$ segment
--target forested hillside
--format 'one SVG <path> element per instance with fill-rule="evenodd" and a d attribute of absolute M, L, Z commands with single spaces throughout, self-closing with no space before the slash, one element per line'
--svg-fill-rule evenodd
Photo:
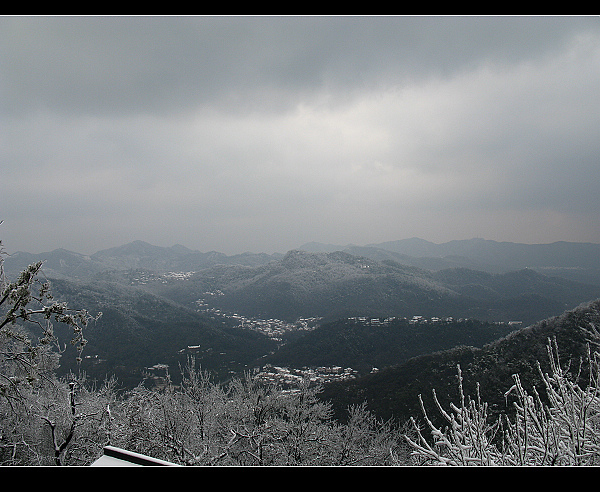
<path fill-rule="evenodd" d="M 480 347 L 463 345 L 446 350 L 420 355 L 400 364 L 360 378 L 356 380 L 328 385 L 325 389 L 322 397 L 333 402 L 338 416 L 343 417 L 343 410 L 350 404 L 367 401 L 369 409 L 383 419 L 392 418 L 403 420 L 421 413 L 418 396 L 422 395 L 432 415 L 436 414 L 432 394 L 434 388 L 440 400 L 446 406 L 459 397 L 457 382 L 457 365 L 461 367 L 465 392 L 474 396 L 477 383 L 480 387 L 482 401 L 489 402 L 492 414 L 510 411 L 511 407 L 503 395 L 513 384 L 512 375 L 519 374 L 524 387 L 530 390 L 535 386 L 543 387 L 537 368 L 538 361 L 544 372 L 550 371 L 547 349 L 548 340 L 555 339 L 559 349 L 561 363 L 576 374 L 580 366 L 580 360 L 587 355 L 587 344 L 591 345 L 592 352 L 600 347 L 600 299 L 580 306 L 555 317 L 543 320 L 512 332 Z"/>
<path fill-rule="evenodd" d="M 484 322 L 477 320 L 455 320 L 451 319 L 414 321 L 403 318 L 391 319 L 346 319 L 325 324 L 285 344 L 274 353 L 264 358 L 261 363 L 295 367 L 338 366 L 353 368 L 363 375 L 382 368 L 398 365 L 413 357 L 462 345 L 480 347 L 509 333 L 514 330 L 514 325 Z"/>
<path fill-rule="evenodd" d="M 290 251 L 282 259 L 257 267 L 229 265 L 208 268 L 194 274 L 184 283 L 174 284 L 168 288 L 155 284 L 163 295 L 186 302 L 194 301 L 206 292 L 219 292 L 219 296 L 209 298 L 210 305 L 226 311 L 243 313 L 249 316 L 281 318 L 291 321 L 304 316 L 318 316 L 330 321 L 345 317 L 363 316 L 380 317 L 392 316 L 409 317 L 416 315 L 431 317 L 475 318 L 486 321 L 521 321 L 526 324 L 560 313 L 581 303 L 600 296 L 600 287 L 547 276 L 528 270 L 497 274 L 476 271 L 464 268 L 434 271 L 408 266 L 389 260 L 379 261 L 342 252 L 324 253 L 309 253 L 301 251 Z"/>
<path fill-rule="evenodd" d="M 113 282 L 83 282 L 64 280 L 53 280 L 52 285 L 56 296 L 75 306 L 84 306 L 92 313 L 102 313 L 101 317 L 87 328 L 85 335 L 87 342 L 83 360 L 80 365 L 90 377 L 100 380 L 115 375 L 124 387 L 133 387 L 143 380 L 147 368 L 158 364 L 170 366 L 176 378 L 179 373 L 178 365 L 186 362 L 186 358 L 191 352 L 204 369 L 212 371 L 221 378 L 227 378 L 233 373 L 241 373 L 253 361 L 276 348 L 275 341 L 254 332 L 233 327 L 221 319 L 216 319 L 136 287 Z M 65 374 L 76 369 L 71 352 L 67 351 L 58 374 Z M 57 327 L 57 335 L 63 344 L 68 341 L 69 334 L 67 330 Z"/>

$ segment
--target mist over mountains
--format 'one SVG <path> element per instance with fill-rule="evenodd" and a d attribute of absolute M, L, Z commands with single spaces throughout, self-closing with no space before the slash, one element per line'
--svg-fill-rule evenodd
<path fill-rule="evenodd" d="M 600 244 L 563 241 L 545 244 L 528 244 L 509 242 L 500 242 L 476 238 L 468 240 L 456 240 L 438 244 L 417 238 L 363 245 L 338 245 L 312 242 L 301 245 L 296 249 L 312 253 L 328 253 L 340 251 L 381 261 L 388 259 L 405 265 L 434 270 L 461 267 L 493 273 L 500 273 L 529 268 L 544 274 L 600 285 Z M 230 256 L 214 251 L 204 253 L 179 245 L 168 247 L 155 246 L 142 241 L 134 241 L 128 244 L 99 251 L 92 255 L 84 255 L 63 249 L 37 254 L 16 252 L 6 259 L 6 271 L 16 271 L 34 261 L 45 260 L 45 270 L 59 276 L 72 276 L 83 278 L 108 269 L 118 270 L 137 268 L 159 271 L 193 271 L 220 264 L 233 264 L 251 266 L 258 266 L 283 257 L 284 253 L 246 253 Z"/>
<path fill-rule="evenodd" d="M 247 253 L 230 256 L 215 251 L 204 253 L 181 246 L 161 247 L 138 241 L 101 251 L 89 256 L 61 249 L 37 255 L 17 251 L 5 259 L 5 271 L 13 275 L 35 261 L 44 260 L 44 272 L 50 278 L 85 281 L 98 280 L 132 284 L 132 272 L 172 273 L 186 274 L 186 282 L 149 281 L 143 288 L 192 309 L 205 292 L 219 292 L 218 298 L 212 296 L 209 303 L 213 308 L 254 317 L 275 318 L 291 321 L 304 316 L 315 316 L 330 320 L 352 316 L 438 316 L 467 317 L 490 321 L 520 321 L 527 324 L 558 314 L 583 302 L 600 297 L 600 244 L 563 242 L 534 245 L 473 239 L 437 244 L 416 238 L 364 246 L 340 246 L 317 243 L 308 243 L 285 254 Z"/>

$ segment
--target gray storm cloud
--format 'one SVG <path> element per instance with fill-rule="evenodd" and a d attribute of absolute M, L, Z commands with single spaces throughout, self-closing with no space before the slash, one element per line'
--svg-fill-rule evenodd
<path fill-rule="evenodd" d="M 0 107 L 2 176 L 0 182 L 2 239 L 8 249 L 38 252 L 61 247 L 87 253 L 139 239 L 160 245 L 183 244 L 191 248 L 236 253 L 246 251 L 285 251 L 308 241 L 363 244 L 414 236 L 436 241 L 475 237 L 523 242 L 582 241 L 600 242 L 598 184 L 600 164 L 600 23 L 598 17 L 0 17 Z"/>

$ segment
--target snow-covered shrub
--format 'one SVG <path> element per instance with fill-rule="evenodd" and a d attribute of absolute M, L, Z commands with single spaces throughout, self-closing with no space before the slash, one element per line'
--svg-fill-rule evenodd
<path fill-rule="evenodd" d="M 587 364 L 581 366 L 578 373 L 574 375 L 560 366 L 556 342 L 548 341 L 547 347 L 550 364 L 550 373 L 544 373 L 538 363 L 538 369 L 543 381 L 546 398 L 544 401 L 535 386 L 530 394 L 524 389 L 518 374 L 513 376 L 514 384 L 505 394 L 506 400 L 514 398 L 514 415 L 504 414 L 490 422 L 487 404 L 480 399 L 478 388 L 476 398 L 464 397 L 461 370 L 458 366 L 460 405 L 451 404 L 450 412 L 443 409 L 434 391 L 434 400 L 447 425 L 443 428 L 436 426 L 429 418 L 421 399 L 421 405 L 425 423 L 431 434 L 431 442 L 426 439 L 416 421 L 411 419 L 417 437 L 405 437 L 413 450 L 413 457 L 418 464 L 455 465 L 543 466 L 550 465 L 596 465 L 600 463 L 600 415 L 599 354 L 588 349 Z M 583 376 L 588 380 L 582 385 Z"/>

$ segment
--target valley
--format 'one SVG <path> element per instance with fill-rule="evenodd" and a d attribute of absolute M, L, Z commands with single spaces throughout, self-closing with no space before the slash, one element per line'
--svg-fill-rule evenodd
<path fill-rule="evenodd" d="M 87 344 L 80 369 L 71 360 L 66 334 L 56 330 L 66 348 L 61 360 L 60 373 L 82 369 L 94 380 L 115 376 L 125 390 L 142 382 L 159 385 L 167 374 L 176 381 L 181 367 L 189 357 L 224 381 L 248 371 L 263 380 L 288 385 L 302 377 L 326 385 L 326 395 L 341 405 L 353 400 L 351 395 L 369 395 L 379 413 L 387 416 L 405 411 L 385 407 L 383 401 L 405 400 L 402 396 L 384 397 L 379 381 L 393 373 L 398 381 L 405 377 L 395 372 L 450 350 L 469 355 L 543 320 L 550 319 L 600 297 L 593 246 L 574 244 L 571 255 L 565 253 L 568 245 L 560 244 L 560 254 L 551 253 L 558 248 L 546 245 L 544 259 L 518 252 L 531 251 L 530 245 L 505 245 L 477 240 L 452 245 L 454 249 L 445 250 L 414 240 L 387 246 L 328 248 L 313 243 L 284 254 L 246 254 L 229 257 L 215 252 L 199 253 L 180 246 L 161 248 L 140 241 L 87 256 L 60 250 L 41 255 L 14 254 L 6 259 L 5 270 L 9 276 L 30 261 L 44 259 L 44 272 L 58 298 L 103 316 L 86 330 Z M 398 383 L 385 383 L 389 389 Z"/>

